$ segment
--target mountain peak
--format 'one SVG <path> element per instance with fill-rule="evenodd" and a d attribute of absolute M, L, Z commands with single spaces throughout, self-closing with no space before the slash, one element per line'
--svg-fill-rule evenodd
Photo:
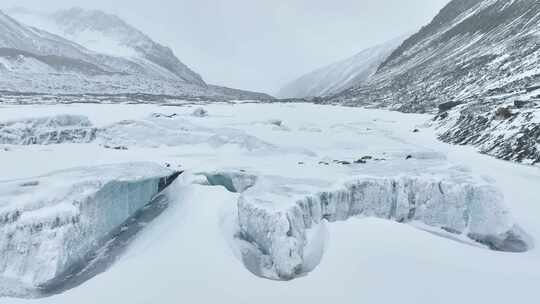
<path fill-rule="evenodd" d="M 201 76 L 192 70 L 177 58 L 171 49 L 154 41 L 150 37 L 117 16 L 100 10 L 90 10 L 79 7 L 75 7 L 68 9 L 48 14 L 43 14 L 34 12 L 14 13 L 16 17 L 20 17 L 25 23 L 41 28 L 77 43 L 92 51 L 116 57 L 127 58 L 134 61 L 171 79 L 203 87 L 207 86 Z"/>
<path fill-rule="evenodd" d="M 80 7 L 74 7 L 72 8 L 58 11 L 52 14 L 52 18 L 58 23 L 70 22 L 71 23 L 76 23 L 76 26 L 91 28 L 98 28 L 103 30 L 109 27 L 118 28 L 118 27 L 129 28 L 130 31 L 135 32 L 139 35 L 145 35 L 129 25 L 116 15 L 107 13 L 103 11 L 95 9 L 84 9 Z"/>
<path fill-rule="evenodd" d="M 51 18 L 67 37 L 91 49 L 102 52 L 106 52 L 111 50 L 119 50 L 120 53 L 127 53 L 131 56 L 137 56 L 173 74 L 182 81 L 202 86 L 207 86 L 201 76 L 190 69 L 175 56 L 171 49 L 154 41 L 141 31 L 130 25 L 119 17 L 99 10 L 88 10 L 77 7 L 54 13 Z"/>

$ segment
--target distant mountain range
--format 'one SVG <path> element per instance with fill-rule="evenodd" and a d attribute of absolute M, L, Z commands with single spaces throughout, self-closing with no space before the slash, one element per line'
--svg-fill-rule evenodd
<path fill-rule="evenodd" d="M 280 90 L 278 96 L 284 98 L 322 97 L 329 96 L 339 93 L 356 85 L 363 83 L 376 73 L 379 67 L 405 39 L 407 37 L 401 37 L 388 42 L 362 51 L 356 55 L 347 59 L 334 63 L 307 74 L 290 83 Z"/>
<path fill-rule="evenodd" d="M 137 93 L 179 96 L 200 96 L 251 99 L 272 99 L 269 95 L 208 85 L 199 74 L 193 71 L 178 59 L 171 49 L 155 42 L 149 37 L 116 16 L 96 10 L 86 10 L 74 8 L 49 14 L 38 13 L 23 9 L 10 10 L 10 16 L 0 11 L 0 90 L 14 92 L 26 92 L 70 94 L 120 94 Z"/>

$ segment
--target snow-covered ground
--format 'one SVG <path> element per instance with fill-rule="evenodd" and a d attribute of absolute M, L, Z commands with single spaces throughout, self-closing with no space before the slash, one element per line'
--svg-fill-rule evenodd
<path fill-rule="evenodd" d="M 107 271 L 60 295 L 34 300 L 0 298 L 0 303 L 175 303 L 179 301 L 237 303 L 327 303 L 331 301 L 338 303 L 537 303 L 536 286 L 540 280 L 540 249 L 533 247 L 525 253 L 509 253 L 491 250 L 467 238 L 433 227 L 443 223 L 413 218 L 408 226 L 389 219 L 351 217 L 346 221 L 317 223 L 307 234 L 303 276 L 290 281 L 272 281 L 252 275 L 253 265 L 241 259 L 246 245 L 232 236 L 238 232 L 237 213 L 238 199 L 268 199 L 280 206 L 293 206 L 298 198 L 336 189 L 365 176 L 391 179 L 406 176 L 416 176 L 457 187 L 478 187 L 487 191 L 497 208 L 490 216 L 518 226 L 534 241 L 540 238 L 540 206 L 538 202 L 539 168 L 501 161 L 478 153 L 472 148 L 447 145 L 437 141 L 434 130 L 420 127 L 431 117 L 386 111 L 304 104 L 270 104 L 204 105 L 209 116 L 193 115 L 197 107 L 172 107 L 152 105 L 71 105 L 0 106 L 0 122 L 63 114 L 87 116 L 98 131 L 94 142 L 39 146 L 0 145 L 0 183 L 15 179 L 26 179 L 65 169 L 130 162 L 149 161 L 187 171 L 166 191 L 170 201 L 169 208 L 142 230 L 120 259 Z M 223 184 L 229 188 L 207 185 L 206 178 L 198 173 L 205 173 L 211 184 Z M 232 176 L 235 180 L 228 182 L 223 176 Z M 365 163 L 354 163 L 364 157 Z"/>

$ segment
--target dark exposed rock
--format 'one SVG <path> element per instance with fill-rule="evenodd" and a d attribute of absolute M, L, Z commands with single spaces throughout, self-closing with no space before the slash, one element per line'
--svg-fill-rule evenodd
<path fill-rule="evenodd" d="M 103 145 L 104 148 L 108 149 L 119 150 L 123 151 L 128 150 L 128 148 L 124 146 L 115 146 Z"/>
<path fill-rule="evenodd" d="M 206 117 L 208 116 L 208 112 L 203 108 L 199 107 L 193 111 L 192 116 L 197 117 Z"/>
<path fill-rule="evenodd" d="M 507 119 L 511 118 L 513 114 L 512 114 L 511 110 L 508 107 L 498 108 L 495 114 L 496 119 L 504 120 Z"/>
<path fill-rule="evenodd" d="M 174 118 L 178 116 L 178 114 L 174 113 L 169 115 L 160 113 L 153 113 L 151 116 L 155 118 Z"/>
<path fill-rule="evenodd" d="M 531 102 L 530 100 L 515 100 L 514 102 L 514 106 L 517 108 L 522 108 L 528 104 L 532 103 Z"/>
<path fill-rule="evenodd" d="M 39 181 L 32 181 L 30 182 L 26 182 L 21 184 L 20 187 L 33 187 L 39 185 Z"/>
<path fill-rule="evenodd" d="M 483 244 L 487 246 L 492 250 L 506 252 L 513 252 L 517 253 L 529 251 L 530 247 L 527 243 L 523 238 L 518 236 L 514 230 L 520 230 L 519 228 L 515 228 L 507 232 L 503 235 L 493 236 L 489 235 L 487 236 L 483 236 L 475 234 L 469 234 L 468 237 L 474 240 L 479 243 Z"/>
<path fill-rule="evenodd" d="M 448 111 L 461 104 L 463 103 L 459 101 L 449 101 L 451 102 L 446 102 L 441 104 L 438 106 L 439 112 L 440 113 Z"/>
<path fill-rule="evenodd" d="M 481 152 L 505 160 L 535 164 L 540 162 L 540 123 L 534 121 L 535 113 L 528 111 L 515 113 L 508 119 L 497 119 L 497 115 L 488 113 L 484 115 L 483 110 L 477 111 L 471 105 L 471 109 L 466 110 L 454 114 L 458 117 L 451 121 L 443 121 L 445 131 L 439 135 L 439 139 L 445 142 L 462 145 L 472 145 L 478 147 Z"/>

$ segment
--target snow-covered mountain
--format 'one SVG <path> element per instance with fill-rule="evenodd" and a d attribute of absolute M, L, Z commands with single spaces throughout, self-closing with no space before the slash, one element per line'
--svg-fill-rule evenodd
<path fill-rule="evenodd" d="M 201 76 L 190 69 L 175 56 L 171 49 L 155 42 L 143 33 L 116 16 L 97 10 L 86 10 L 79 8 L 58 11 L 50 14 L 21 9 L 13 10 L 13 16 L 24 23 L 41 28 L 75 42 L 93 51 L 113 56 L 128 58 L 149 69 L 164 69 L 185 82 L 202 86 L 206 85 Z"/>
<path fill-rule="evenodd" d="M 199 75 L 191 70 L 176 57 L 172 50 L 155 42 L 138 30 L 132 27 L 117 17 L 100 11 L 87 11 L 80 9 L 73 9 L 50 14 L 35 13 L 27 10 L 18 9 L 11 12 L 25 23 L 23 23 L 0 11 L 0 91 L 31 93 L 58 94 L 132 94 L 136 93 L 173 96 L 200 96 L 233 99 L 272 99 L 269 95 L 207 85 Z"/>
<path fill-rule="evenodd" d="M 389 108 L 406 112 L 441 112 L 436 121 L 441 125 L 441 139 L 452 143 L 477 145 L 484 152 L 501 158 L 532 163 L 540 162 L 540 86 L 540 0 L 453 0 L 427 25 L 396 49 L 367 82 L 332 97 L 329 102 Z"/>
<path fill-rule="evenodd" d="M 47 58 L 60 57 L 67 59 L 83 61 L 90 63 L 96 64 L 95 69 L 99 69 L 97 60 L 92 53 L 81 46 L 60 37 L 38 29 L 25 26 L 0 11 L 0 27 L 3 29 L 0 32 L 0 48 L 2 49 L 1 56 L 5 60 L 20 54 L 25 53 L 27 58 L 18 58 L 22 60 L 13 61 L 20 66 L 30 62 L 30 58 L 48 64 L 52 67 L 58 67 L 62 65 L 59 59 L 56 63 L 54 60 L 47 60 Z M 3 69 L 12 70 L 7 62 L 3 62 Z M 73 65 L 72 68 L 77 68 Z"/>
<path fill-rule="evenodd" d="M 278 96 L 285 98 L 319 97 L 332 95 L 362 83 L 375 73 L 381 63 L 385 61 L 388 57 L 403 41 L 407 37 L 401 37 L 390 41 L 364 50 L 352 57 L 329 65 L 309 73 L 290 83 L 280 90 Z"/>
<path fill-rule="evenodd" d="M 404 111 L 418 112 L 436 109 L 439 104 L 450 101 L 464 101 L 472 98 L 485 97 L 508 93 L 518 92 L 536 84 L 540 78 L 539 56 L 540 44 L 540 2 L 536 0 L 453 0 L 439 12 L 433 21 L 403 43 L 381 66 L 374 77 L 364 84 L 347 91 L 334 99 L 352 103 L 366 103 L 387 106 Z"/>
<path fill-rule="evenodd" d="M 92 93 L 142 91 L 151 90 L 155 92 L 166 91 L 181 91 L 185 93 L 199 90 L 204 91 L 197 85 L 169 77 L 158 71 L 149 69 L 129 59 L 101 54 L 87 49 L 80 45 L 58 36 L 36 28 L 27 26 L 0 12 L 0 25 L 3 29 L 0 33 L 0 59 L 1 63 L 0 86 L 2 90 L 30 92 Z"/>

